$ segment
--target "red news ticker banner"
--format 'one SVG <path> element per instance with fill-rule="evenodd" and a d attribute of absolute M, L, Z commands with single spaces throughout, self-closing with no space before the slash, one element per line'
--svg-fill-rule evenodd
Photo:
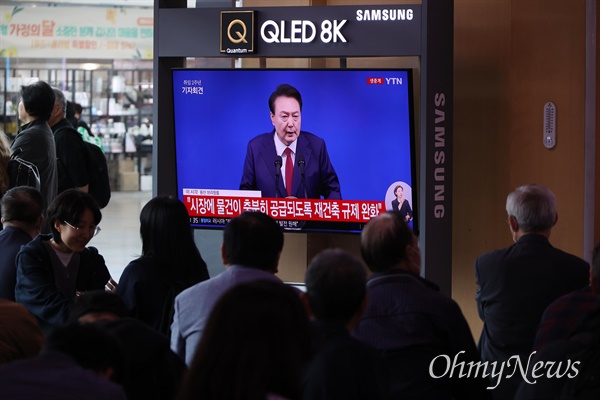
<path fill-rule="evenodd" d="M 332 200 L 305 199 L 275 198 L 234 197 L 184 195 L 184 202 L 191 217 L 211 217 L 232 218 L 246 211 L 260 211 L 278 220 L 309 220 L 313 221 L 366 222 L 375 217 L 385 210 L 384 202 L 380 201 Z"/>

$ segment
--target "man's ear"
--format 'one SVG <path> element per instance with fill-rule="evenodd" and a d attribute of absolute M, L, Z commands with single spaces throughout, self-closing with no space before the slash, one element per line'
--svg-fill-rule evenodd
<path fill-rule="evenodd" d="M 278 265 L 280 260 L 281 252 L 282 251 L 278 252 L 274 265 L 272 270 L 273 274 L 277 274 L 278 272 Z"/>
<path fill-rule="evenodd" d="M 590 284 L 592 288 L 592 291 L 597 294 L 600 294 L 599 291 L 599 282 L 595 279 L 592 268 L 591 267 L 589 272 L 590 278 Z"/>
<path fill-rule="evenodd" d="M 307 295 L 305 292 L 301 292 L 300 295 L 300 299 L 304 306 L 306 311 L 309 318 L 309 319 L 313 319 L 314 317 L 314 313 L 310 305 L 310 303 Z"/>
<path fill-rule="evenodd" d="M 98 371 L 95 373 L 99 376 L 110 380 L 114 372 L 114 369 L 110 367 L 109 367 L 104 370 Z"/>
<path fill-rule="evenodd" d="M 222 261 L 223 265 L 227 266 L 227 259 L 225 247 L 223 242 L 221 245 L 221 253 Z"/>
<path fill-rule="evenodd" d="M 553 226 L 557 224 L 556 223 L 558 222 L 558 213 L 556 213 L 555 221 L 554 222 Z"/>
<path fill-rule="evenodd" d="M 61 224 L 59 220 L 55 220 L 53 226 L 54 224 L 54 228 L 60 233 L 60 229 L 59 229 Z"/>
<path fill-rule="evenodd" d="M 519 228 L 519 225 L 515 217 L 513 216 L 509 216 L 508 218 L 508 222 L 511 230 L 514 232 L 518 232 Z"/>

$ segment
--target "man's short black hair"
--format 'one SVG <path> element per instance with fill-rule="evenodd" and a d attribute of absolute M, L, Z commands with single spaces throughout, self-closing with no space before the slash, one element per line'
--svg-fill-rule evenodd
<path fill-rule="evenodd" d="M 283 247 L 284 238 L 282 229 L 277 222 L 267 215 L 261 212 L 247 211 L 232 219 L 225 227 L 223 239 L 227 264 L 236 264 L 254 267 L 269 271 L 276 270 L 279 255 Z"/>
<path fill-rule="evenodd" d="M 88 291 L 75 298 L 69 314 L 69 322 L 76 323 L 80 317 L 90 313 L 110 313 L 115 315 L 116 317 L 123 318 L 128 316 L 129 312 L 123 300 L 119 295 L 101 289 L 97 290 Z"/>
<path fill-rule="evenodd" d="M 366 295 L 366 267 L 362 261 L 345 250 L 339 249 L 326 249 L 313 258 L 308 267 L 305 278 L 307 296 L 312 310 L 318 320 L 341 322 L 345 324 L 350 321 L 359 309 Z"/>
<path fill-rule="evenodd" d="M 66 104 L 66 108 L 65 117 L 70 120 L 73 119 L 75 119 L 75 115 L 77 111 L 76 108 L 75 103 L 71 102 L 72 101 L 67 101 Z"/>
<path fill-rule="evenodd" d="M 75 324 L 64 325 L 56 328 L 47 336 L 45 349 L 60 352 L 71 356 L 82 368 L 89 369 L 97 373 L 105 372 L 110 369 L 117 371 L 121 371 L 123 367 L 123 353 L 122 348 L 117 338 L 102 326 L 94 324 Z"/>
<path fill-rule="evenodd" d="M 35 188 L 27 186 L 17 186 L 7 191 L 3 196 L 0 202 L 2 212 L 2 216 L 5 222 L 21 222 L 32 228 L 36 227 L 40 217 L 43 215 L 43 199 L 40 192 Z"/>
<path fill-rule="evenodd" d="M 288 84 L 280 84 L 271 95 L 268 102 L 271 114 L 275 114 L 274 104 L 277 98 L 282 97 L 290 97 L 296 99 L 299 104 L 300 110 L 302 110 L 302 100 L 300 92 L 294 87 Z"/>
<path fill-rule="evenodd" d="M 50 118 L 54 107 L 55 99 L 55 94 L 51 86 L 47 83 L 43 81 L 38 81 L 26 86 L 22 86 L 20 94 L 25 110 L 30 115 L 42 121 L 48 121 Z"/>

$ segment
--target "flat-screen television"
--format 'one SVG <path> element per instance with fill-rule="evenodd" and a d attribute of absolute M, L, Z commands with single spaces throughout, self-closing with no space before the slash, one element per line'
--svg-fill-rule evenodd
<path fill-rule="evenodd" d="M 197 228 L 222 228 L 232 218 L 246 210 L 259 210 L 273 217 L 285 230 L 312 232 L 359 232 L 370 219 L 387 209 L 400 209 L 413 228 L 417 229 L 412 73 L 410 69 L 176 69 L 172 70 L 178 196 L 188 208 L 191 226 Z M 290 87 L 301 95 L 301 103 L 289 91 Z M 289 156 L 284 150 L 288 145 L 292 151 Z M 288 171 L 288 158 L 292 162 Z"/>

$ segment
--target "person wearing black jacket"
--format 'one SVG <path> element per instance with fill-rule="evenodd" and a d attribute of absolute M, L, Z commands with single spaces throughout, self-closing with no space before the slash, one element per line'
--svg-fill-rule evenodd
<path fill-rule="evenodd" d="M 20 93 L 21 99 L 18 108 L 19 118 L 24 124 L 20 128 L 18 133 L 11 146 L 12 157 L 18 157 L 36 166 L 40 175 L 40 189 L 44 202 L 44 209 L 49 205 L 57 194 L 57 173 L 56 154 L 53 136 L 48 121 L 51 116 L 55 101 L 55 94 L 49 84 L 43 81 L 39 81 L 27 86 L 23 86 Z"/>
<path fill-rule="evenodd" d="M 55 96 L 55 101 L 52 114 L 48 122 L 52 129 L 56 150 L 58 174 L 58 194 L 70 188 L 78 188 L 88 193 L 89 186 L 88 163 L 86 158 L 87 152 L 85 145 L 81 136 L 66 118 L 67 102 L 64 95 L 60 89 L 53 89 Z"/>
<path fill-rule="evenodd" d="M 16 301 L 22 304 L 37 318 L 44 333 L 48 333 L 54 328 L 67 322 L 73 299 L 85 291 L 103 289 L 112 280 L 103 258 L 94 247 L 85 247 L 99 231 L 98 225 L 101 219 L 101 213 L 96 203 L 90 195 L 78 189 L 70 189 L 58 195 L 48 209 L 48 219 L 52 231 L 51 235 L 39 235 L 20 250 L 16 258 L 17 270 L 17 278 L 15 290 Z"/>

